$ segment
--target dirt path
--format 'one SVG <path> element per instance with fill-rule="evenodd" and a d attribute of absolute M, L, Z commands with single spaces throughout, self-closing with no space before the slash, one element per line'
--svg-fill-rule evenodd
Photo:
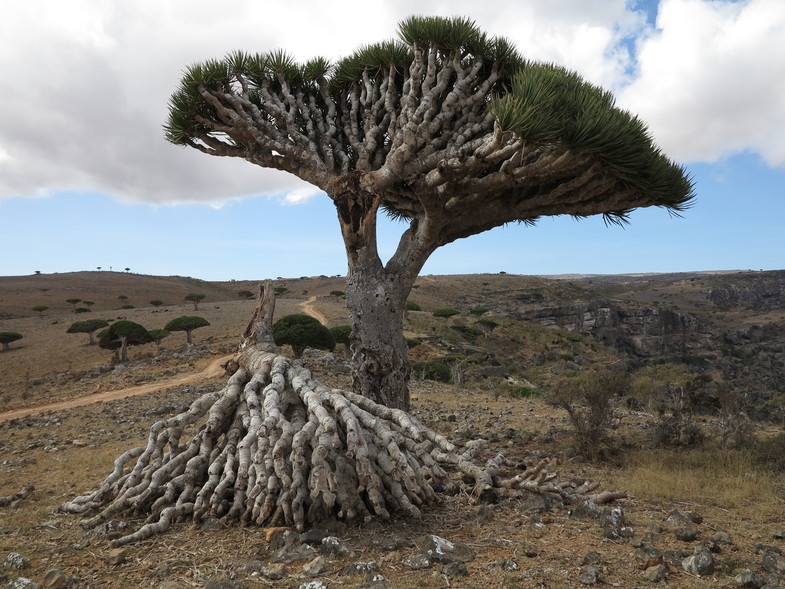
<path fill-rule="evenodd" d="M 299 304 L 305 313 L 317 319 L 323 325 L 327 325 L 327 318 L 312 304 L 317 300 L 317 296 L 311 296 L 309 299 Z"/>
<path fill-rule="evenodd" d="M 61 401 L 19 408 L 4 412 L 0 412 L 0 422 L 45 412 L 65 409 L 141 395 L 173 387 L 180 386 L 221 375 L 223 371 L 221 365 L 234 355 L 226 355 L 212 360 L 207 367 L 199 372 L 180 375 L 169 379 L 127 388 L 95 393 L 91 393 Z"/>

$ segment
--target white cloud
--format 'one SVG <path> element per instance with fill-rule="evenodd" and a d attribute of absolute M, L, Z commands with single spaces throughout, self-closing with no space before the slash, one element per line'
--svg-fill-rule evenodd
<path fill-rule="evenodd" d="M 785 165 L 785 144 L 777 130 L 785 128 L 785 50 L 785 3 L 780 0 L 751 0 L 744 2 L 693 0 L 663 0 L 657 21 L 657 30 L 640 43 L 639 77 L 620 94 L 619 104 L 640 115 L 649 125 L 656 139 L 671 156 L 681 161 L 714 161 L 729 155 L 745 151 L 757 151 L 770 166 Z"/>
<path fill-rule="evenodd" d="M 628 39 L 646 33 L 645 16 L 629 9 L 626 0 L 530 0 L 524 3 L 495 0 L 416 1 L 412 0 L 334 0 L 328 3 L 304 0 L 296 12 L 286 0 L 226 0 L 220 5 L 202 0 L 136 0 L 132 2 L 96 2 L 92 0 L 28 0 L 5 5 L 0 25 L 0 89 L 0 197 L 44 195 L 64 190 L 98 191 L 126 201 L 169 202 L 214 202 L 255 194 L 283 195 L 282 203 L 306 202 L 315 191 L 294 177 L 232 159 L 211 157 L 164 142 L 162 127 L 167 115 L 167 102 L 185 67 L 194 62 L 221 56 L 234 49 L 262 51 L 283 47 L 302 61 L 319 54 L 335 60 L 361 45 L 396 36 L 396 22 L 411 14 L 467 15 L 490 34 L 507 36 L 529 58 L 558 62 L 578 71 L 590 80 L 612 88 L 625 87 L 634 65 Z M 783 62 L 782 0 L 751 0 L 741 4 L 702 0 L 664 0 L 657 31 L 650 31 L 640 46 L 639 78 L 626 87 L 620 102 L 642 115 L 666 149 L 680 159 L 711 158 L 739 149 L 757 149 L 774 164 L 785 160 L 785 145 L 770 129 L 783 126 Z"/>

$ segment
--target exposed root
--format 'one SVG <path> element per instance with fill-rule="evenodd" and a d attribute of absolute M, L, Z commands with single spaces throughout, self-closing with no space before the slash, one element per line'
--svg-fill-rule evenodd
<path fill-rule="evenodd" d="M 82 521 L 90 529 L 121 515 L 146 517 L 145 525 L 133 533 L 112 542 L 117 546 L 148 538 L 189 517 L 196 523 L 210 517 L 246 525 L 304 527 L 333 516 L 348 520 L 388 519 L 394 514 L 420 516 L 422 506 L 439 502 L 439 493 L 454 493 L 460 488 L 481 499 L 536 493 L 557 493 L 566 503 L 588 499 L 597 486 L 561 484 L 547 470 L 548 460 L 529 465 L 515 476 L 502 477 L 502 469 L 517 468 L 499 454 L 481 466 L 474 462 L 484 442 L 473 440 L 460 449 L 404 411 L 388 408 L 356 394 L 327 387 L 312 377 L 309 369 L 259 344 L 246 346 L 237 359 L 237 369 L 222 390 L 201 396 L 183 413 L 152 425 L 146 446 L 127 451 L 115 461 L 114 469 L 98 488 L 61 506 L 62 511 L 93 516 Z M 624 493 L 594 495 L 607 501 Z"/>

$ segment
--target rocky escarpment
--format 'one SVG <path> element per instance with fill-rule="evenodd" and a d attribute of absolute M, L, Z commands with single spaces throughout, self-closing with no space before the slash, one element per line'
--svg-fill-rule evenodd
<path fill-rule="evenodd" d="M 727 279 L 727 284 L 715 286 L 708 290 L 707 297 L 710 302 L 717 307 L 724 309 L 739 307 L 758 310 L 777 309 L 785 309 L 785 270 L 772 272 L 747 274 Z"/>
<path fill-rule="evenodd" d="M 666 308 L 644 306 L 614 302 L 607 300 L 597 300 L 589 303 L 546 307 L 514 313 L 515 318 L 589 335 L 601 342 L 636 356 L 651 358 L 692 353 L 709 347 L 713 336 L 706 322 L 693 315 Z"/>

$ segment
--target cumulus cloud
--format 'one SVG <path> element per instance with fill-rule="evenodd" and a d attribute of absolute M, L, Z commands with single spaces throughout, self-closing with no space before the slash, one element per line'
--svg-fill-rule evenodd
<path fill-rule="evenodd" d="M 167 115 L 167 102 L 185 67 L 194 62 L 223 55 L 238 48 L 257 52 L 283 47 L 302 61 L 319 54 L 333 60 L 364 44 L 395 36 L 395 23 L 406 16 L 425 12 L 421 2 L 412 0 L 334 0 L 330 3 L 311 1 L 295 14 L 286 0 L 227 0 L 220 5 L 202 0 L 145 0 L 98 3 L 91 0 L 27 0 L 6 6 L 0 25 L 0 96 L 0 197 L 45 195 L 62 191 L 100 192 L 124 201 L 169 202 L 213 202 L 260 194 L 282 197 L 284 203 L 304 202 L 317 192 L 294 177 L 229 158 L 214 158 L 164 142 L 162 127 Z M 489 33 L 509 37 L 527 57 L 565 64 L 594 82 L 621 91 L 620 103 L 640 113 L 672 156 L 682 159 L 711 159 L 736 150 L 755 149 L 775 165 L 785 159 L 784 146 L 770 131 L 782 118 L 785 72 L 776 58 L 783 50 L 783 3 L 779 0 L 751 0 L 741 3 L 701 0 L 663 0 L 656 29 L 652 29 L 642 11 L 633 10 L 625 0 L 533 0 L 526 2 L 455 0 L 428 4 L 427 13 L 470 16 Z"/>
<path fill-rule="evenodd" d="M 662 0 L 655 30 L 641 40 L 638 48 L 639 68 L 635 80 L 619 94 L 619 104 L 640 115 L 668 154 L 681 161 L 712 162 L 732 154 L 747 151 L 758 152 L 770 166 L 785 166 L 785 144 L 777 130 L 785 128 L 785 37 L 785 4 L 780 0 L 751 0 L 743 2 L 694 0 Z"/>

